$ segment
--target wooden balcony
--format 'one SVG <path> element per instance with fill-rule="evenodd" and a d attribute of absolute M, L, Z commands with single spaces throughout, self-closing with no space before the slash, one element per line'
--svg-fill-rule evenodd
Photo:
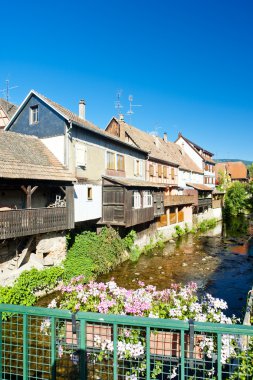
<path fill-rule="evenodd" d="M 9 238 L 25 236 L 53 231 L 58 231 L 73 228 L 73 220 L 72 213 L 69 213 L 69 207 L 57 207 L 53 208 L 24 209 L 0 211 L 0 239 L 5 239 Z"/>
<path fill-rule="evenodd" d="M 211 209 L 212 205 L 212 198 L 199 198 L 198 201 L 198 207 L 210 207 Z"/>
<path fill-rule="evenodd" d="M 173 206 L 194 204 L 195 202 L 195 197 L 192 195 L 172 195 L 166 196 L 165 194 L 164 199 L 164 206 Z"/>
<path fill-rule="evenodd" d="M 125 225 L 126 227 L 130 227 L 135 225 L 143 223 L 148 222 L 154 219 L 154 207 L 150 207 L 146 208 L 134 209 L 126 210 L 125 213 Z"/>

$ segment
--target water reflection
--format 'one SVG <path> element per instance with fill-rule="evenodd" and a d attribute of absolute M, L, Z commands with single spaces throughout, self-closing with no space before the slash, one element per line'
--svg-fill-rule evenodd
<path fill-rule="evenodd" d="M 169 287 L 173 283 L 180 283 L 185 284 L 190 281 L 195 281 L 202 291 L 208 291 L 216 297 L 225 299 L 229 304 L 230 308 L 228 314 L 237 314 L 238 316 L 245 305 L 246 296 L 248 291 L 253 286 L 253 237 L 250 238 L 249 231 L 249 220 L 241 217 L 237 219 L 233 218 L 231 224 L 220 224 L 213 230 L 197 236 L 189 235 L 176 240 L 174 243 L 168 243 L 162 253 L 148 256 L 142 255 L 138 262 L 134 263 L 130 261 L 124 263 L 118 268 L 106 275 L 99 277 L 100 281 L 108 281 L 113 277 L 119 285 L 128 288 L 136 288 L 139 281 L 157 286 L 159 290 Z"/>

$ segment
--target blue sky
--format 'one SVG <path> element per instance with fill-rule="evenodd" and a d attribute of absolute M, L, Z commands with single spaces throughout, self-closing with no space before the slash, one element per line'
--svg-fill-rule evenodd
<path fill-rule="evenodd" d="M 126 121 L 130 121 L 127 112 L 129 108 L 128 96 L 133 95 L 133 103 L 143 105 L 135 108 L 130 123 L 148 132 L 155 131 L 162 136 L 165 130 L 170 141 L 174 141 L 179 132 L 214 153 L 217 158 L 235 158 L 253 160 L 253 40 L 253 2 L 249 0 L 126 0 L 98 0 L 48 1 L 38 2 L 13 0 L 10 7 L 6 1 L 1 6 L 1 27 L 2 33 L 0 55 L 0 89 L 4 89 L 6 79 L 10 80 L 10 86 L 19 86 L 10 91 L 10 100 L 18 105 L 32 88 L 77 113 L 80 98 L 86 99 L 86 117 L 103 129 L 112 117 L 117 114 L 114 104 L 118 90 L 122 90 L 121 101 Z"/>

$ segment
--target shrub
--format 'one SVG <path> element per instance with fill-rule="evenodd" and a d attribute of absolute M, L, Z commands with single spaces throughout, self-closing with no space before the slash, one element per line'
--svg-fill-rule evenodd
<path fill-rule="evenodd" d="M 211 219 L 204 220 L 198 224 L 196 228 L 197 228 L 198 231 L 203 232 L 204 232 L 215 227 L 217 223 L 217 220 L 215 218 L 211 218 Z"/>
<path fill-rule="evenodd" d="M 0 287 L 0 303 L 3 303 L 19 305 L 30 306 L 34 305 L 37 300 L 35 292 L 42 289 L 49 290 L 54 289 L 59 282 L 62 278 L 64 270 L 62 267 L 53 267 L 42 270 L 32 269 L 29 271 L 24 271 L 14 283 L 13 287 Z"/>
<path fill-rule="evenodd" d="M 249 195 L 247 191 L 246 185 L 240 182 L 236 181 L 236 182 L 232 183 L 228 189 L 227 190 L 225 197 L 225 215 L 227 216 L 232 215 L 234 216 L 245 211 L 249 202 Z"/>
<path fill-rule="evenodd" d="M 126 240 L 120 238 L 119 234 L 112 228 L 103 227 L 99 235 L 94 232 L 86 231 L 76 236 L 73 244 L 69 250 L 64 264 L 65 272 L 64 277 L 66 281 L 74 276 L 77 276 L 82 274 L 89 280 L 95 273 L 98 274 L 105 273 L 117 265 L 120 261 L 122 254 L 127 247 L 131 247 L 133 243 L 135 235 L 132 233 L 125 238 Z"/>
<path fill-rule="evenodd" d="M 185 233 L 184 229 L 183 229 L 178 225 L 176 225 L 175 228 L 175 237 L 179 237 L 184 235 Z"/>

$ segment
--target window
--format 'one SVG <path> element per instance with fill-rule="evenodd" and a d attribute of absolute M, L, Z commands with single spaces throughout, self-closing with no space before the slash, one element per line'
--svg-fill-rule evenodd
<path fill-rule="evenodd" d="M 124 171 L 125 169 L 124 161 L 124 157 L 123 155 L 117 154 L 117 170 Z"/>
<path fill-rule="evenodd" d="M 35 124 L 39 122 L 39 118 L 38 105 L 34 105 L 36 106 L 31 106 L 30 109 L 30 114 L 29 116 L 30 120 L 30 124 Z"/>
<path fill-rule="evenodd" d="M 150 176 L 154 176 L 154 165 L 151 165 L 150 163 L 149 168 L 149 172 Z"/>
<path fill-rule="evenodd" d="M 114 153 L 114 152 L 107 151 L 106 154 L 106 168 L 110 170 L 115 170 L 124 171 L 125 169 L 125 164 L 124 155 Z"/>
<path fill-rule="evenodd" d="M 159 164 L 158 167 L 158 177 L 162 177 L 162 165 Z"/>
<path fill-rule="evenodd" d="M 86 150 L 86 146 L 83 144 L 78 144 L 78 142 L 75 146 L 76 163 L 76 167 L 85 167 L 87 163 L 86 160 L 86 154 L 87 154 Z"/>
<path fill-rule="evenodd" d="M 174 168 L 171 168 L 171 177 L 173 181 L 175 178 L 175 172 Z"/>
<path fill-rule="evenodd" d="M 107 169 L 113 169 L 111 170 L 115 169 L 115 153 L 109 152 L 107 152 L 107 166 L 106 164 Z"/>
<path fill-rule="evenodd" d="M 141 207 L 141 195 L 139 191 L 133 191 L 132 196 L 132 207 L 136 209 L 142 208 Z"/>
<path fill-rule="evenodd" d="M 167 178 L 167 167 L 165 166 L 163 166 L 163 177 L 166 178 Z"/>
<path fill-rule="evenodd" d="M 144 191 L 143 194 L 143 208 L 148 207 L 152 207 L 152 195 L 151 191 Z"/>
<path fill-rule="evenodd" d="M 143 171 L 142 168 L 143 162 L 141 160 L 135 159 L 134 162 L 134 175 L 137 176 L 141 176 L 143 175 Z"/>
<path fill-rule="evenodd" d="M 93 199 L 92 194 L 92 187 L 88 187 L 87 190 L 87 198 L 88 200 L 92 200 Z"/>

